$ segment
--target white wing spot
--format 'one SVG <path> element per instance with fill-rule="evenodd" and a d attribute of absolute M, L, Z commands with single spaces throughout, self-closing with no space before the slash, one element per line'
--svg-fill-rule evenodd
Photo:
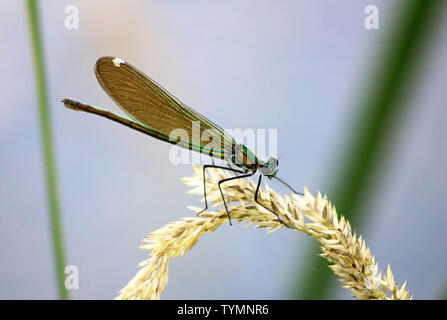
<path fill-rule="evenodd" d="M 124 62 L 123 60 L 118 58 L 114 58 L 112 61 L 113 63 L 116 67 L 120 67 L 123 64 L 125 64 L 125 60 Z"/>

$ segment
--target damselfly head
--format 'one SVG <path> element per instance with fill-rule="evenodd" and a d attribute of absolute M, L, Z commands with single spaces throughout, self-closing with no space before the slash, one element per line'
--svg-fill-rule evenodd
<path fill-rule="evenodd" d="M 270 157 L 268 161 L 259 167 L 259 169 L 258 169 L 261 174 L 268 177 L 273 177 L 277 174 L 278 170 L 278 166 L 279 162 L 277 158 L 271 157 Z"/>

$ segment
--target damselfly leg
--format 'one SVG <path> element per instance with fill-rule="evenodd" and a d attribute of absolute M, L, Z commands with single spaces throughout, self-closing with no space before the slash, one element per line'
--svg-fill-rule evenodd
<path fill-rule="evenodd" d="M 256 203 L 260 205 L 267 210 L 276 215 L 277 218 L 279 222 L 285 225 L 286 225 L 279 216 L 277 212 L 276 212 L 270 208 L 269 208 L 260 202 L 259 203 L 258 198 L 260 187 L 262 180 L 263 175 L 259 175 L 258 183 L 256 189 L 254 199 Z M 299 195 L 303 195 L 305 194 L 296 191 L 289 185 L 280 179 L 276 177 L 272 177 L 279 181 L 286 186 L 294 193 Z"/>
<path fill-rule="evenodd" d="M 244 171 L 232 168 L 220 166 L 214 165 L 204 165 L 202 170 L 203 184 L 205 203 L 205 208 L 196 215 L 200 216 L 201 212 L 202 213 L 208 209 L 207 195 L 206 188 L 206 169 L 209 168 L 219 169 L 233 172 L 236 173 L 245 174 L 241 176 L 237 176 L 225 179 L 218 181 L 218 184 L 219 188 L 224 204 L 228 217 L 230 224 L 231 225 L 232 225 L 230 216 L 229 212 L 227 208 L 226 202 L 221 189 L 220 184 L 223 182 L 231 180 L 237 178 L 242 178 L 253 175 L 254 173 L 245 176 L 246 172 L 247 171 Z"/>

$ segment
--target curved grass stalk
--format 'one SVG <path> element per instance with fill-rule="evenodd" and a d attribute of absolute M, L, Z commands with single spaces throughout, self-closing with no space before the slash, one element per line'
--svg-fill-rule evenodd
<path fill-rule="evenodd" d="M 270 233 L 283 227 L 306 233 L 319 241 L 322 251 L 321 255 L 331 263 L 330 267 L 345 287 L 350 290 L 356 299 L 411 299 L 405 283 L 399 288 L 388 265 L 386 275 L 378 274 L 378 266 L 361 236 L 357 237 L 351 230 L 349 222 L 344 217 L 338 217 L 335 207 L 319 193 L 314 198 L 305 187 L 303 196 L 281 196 L 270 189 L 260 190 L 260 200 L 278 212 L 284 224 L 280 223 L 275 215 L 253 202 L 256 185 L 250 180 L 234 180 L 225 185 L 225 196 L 228 203 L 233 203 L 229 207 L 232 219 L 257 228 L 266 228 Z M 228 220 L 225 210 L 217 210 L 212 212 L 205 212 L 199 217 L 190 217 L 170 223 L 152 233 L 146 238 L 140 248 L 151 251 L 150 258 L 140 263 L 141 268 L 135 276 L 121 291 L 117 299 L 159 299 L 168 281 L 168 265 L 171 258 L 181 256 L 195 245 L 201 236 L 214 231 Z M 221 170 L 209 169 L 208 175 L 213 182 L 207 183 L 208 202 L 216 207 L 223 204 L 216 182 L 229 176 Z M 202 195 L 203 189 L 201 168 L 195 167 L 195 176 L 182 179 L 186 185 L 192 187 L 189 193 Z M 190 207 L 194 212 L 199 212 L 202 208 Z"/>

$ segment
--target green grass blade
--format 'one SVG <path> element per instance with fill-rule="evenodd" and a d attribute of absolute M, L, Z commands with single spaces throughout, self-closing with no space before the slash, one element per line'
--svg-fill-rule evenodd
<path fill-rule="evenodd" d="M 410 108 L 402 102 L 409 85 L 417 76 L 416 70 L 423 57 L 424 52 L 427 48 L 424 41 L 430 36 L 430 32 L 434 23 L 440 17 L 445 1 L 441 0 L 409 0 L 402 2 L 402 7 L 398 9 L 398 14 L 392 35 L 373 68 L 374 72 L 370 87 L 362 97 L 359 108 L 362 112 L 358 119 L 350 140 L 344 153 L 346 157 L 341 162 L 335 184 L 331 190 L 332 198 L 339 214 L 343 215 L 350 221 L 354 228 L 358 229 L 358 225 L 361 220 L 361 208 L 368 195 L 369 189 L 380 170 L 380 165 L 385 159 L 385 152 L 392 141 L 390 137 L 391 130 L 399 125 L 399 118 L 403 118 Z M 313 254 L 307 266 L 308 274 L 304 275 L 304 284 L 295 288 L 294 297 L 298 299 L 327 299 L 334 277 L 329 269 L 325 260 Z M 312 254 L 319 251 L 316 244 L 311 247 Z"/>
<path fill-rule="evenodd" d="M 32 46 L 39 107 L 40 127 L 43 152 L 45 169 L 47 192 L 49 207 L 53 246 L 56 268 L 59 295 L 60 299 L 69 299 L 68 292 L 64 285 L 64 281 L 65 275 L 64 271 L 65 267 L 65 257 L 63 245 L 63 237 L 61 225 L 60 210 L 57 188 L 57 181 L 55 172 L 55 168 L 52 139 L 50 116 L 45 72 L 42 43 L 38 10 L 36 1 L 32 0 L 26 0 Z"/>

